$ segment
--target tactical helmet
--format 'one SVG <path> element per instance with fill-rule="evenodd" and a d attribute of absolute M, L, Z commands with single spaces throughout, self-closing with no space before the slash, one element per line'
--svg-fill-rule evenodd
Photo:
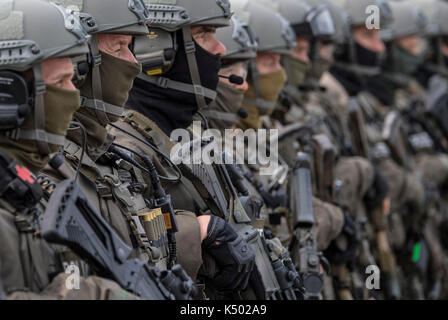
<path fill-rule="evenodd" d="M 365 25 L 368 20 L 374 12 L 374 8 L 379 8 L 379 18 L 380 28 L 382 28 L 392 21 L 393 17 L 389 5 L 389 3 L 384 0 L 331 0 L 332 3 L 346 11 L 349 17 L 349 22 L 351 27 Z"/>
<path fill-rule="evenodd" d="M 0 117 L 0 130 L 5 131 L 11 139 L 36 140 L 41 155 L 48 155 L 50 151 L 49 144 L 63 146 L 66 137 L 46 132 L 45 127 L 45 114 L 44 97 L 46 86 L 42 78 L 41 63 L 45 60 L 52 58 L 83 56 L 85 60 L 89 51 L 87 43 L 89 36 L 83 26 L 78 14 L 59 5 L 36 0 L 4 0 L 0 5 L 0 80 L 0 103 L 2 110 Z M 24 121 L 34 110 L 34 130 L 25 130 L 19 129 Z M 34 74 L 33 86 L 30 91 L 26 81 L 20 73 L 31 69 Z M 89 28 L 95 28 L 94 24 Z"/>
<path fill-rule="evenodd" d="M 328 10 L 330 15 L 333 22 L 334 29 L 334 33 L 329 37 L 333 42 L 337 44 L 342 44 L 349 36 L 350 32 L 349 23 L 349 19 L 348 15 L 344 10 L 339 7 L 335 6 L 334 4 L 327 0 L 306 0 L 307 4 L 314 8 L 314 7 L 318 7 L 324 5 Z"/>
<path fill-rule="evenodd" d="M 145 34 L 149 33 L 145 24 L 149 18 L 149 13 L 142 0 L 58 0 L 55 1 L 66 7 L 75 11 L 87 13 L 94 17 L 98 28 L 91 34 L 100 33 L 129 34 L 132 35 Z"/>
<path fill-rule="evenodd" d="M 257 37 L 258 47 L 258 52 L 270 52 L 290 55 L 292 49 L 295 45 L 295 34 L 287 20 L 278 13 L 278 7 L 275 2 L 270 2 L 250 0 L 231 0 L 232 8 L 237 16 L 244 21 L 249 24 L 254 31 Z"/>
<path fill-rule="evenodd" d="M 230 4 L 228 0 L 202 1 L 200 5 L 196 2 L 191 0 L 178 0 L 174 1 L 170 0 L 144 0 L 150 13 L 150 17 L 148 21 L 149 26 L 163 29 L 169 31 L 176 31 L 186 26 L 199 25 L 209 25 L 217 27 L 229 26 L 229 20 L 232 14 L 230 8 Z"/>
<path fill-rule="evenodd" d="M 92 73 L 92 86 L 93 98 L 82 97 L 81 107 L 94 110 L 100 124 L 104 126 L 110 122 L 108 116 L 119 116 L 123 113 L 123 108 L 107 103 L 103 101 L 101 79 L 100 75 L 101 55 L 98 48 L 98 41 L 96 35 L 102 33 L 131 35 L 135 36 L 148 34 L 148 30 L 146 23 L 149 18 L 149 13 L 143 1 L 144 0 L 62 0 L 63 5 L 79 12 L 93 16 L 93 18 L 83 18 L 84 24 L 88 25 L 95 22 L 97 29 L 91 30 L 92 38 L 90 45 L 91 53 L 90 69 Z M 83 73 L 77 72 L 77 78 L 82 79 L 88 72 Z"/>
<path fill-rule="evenodd" d="M 298 0 L 277 0 L 279 5 L 278 8 L 279 12 L 285 19 L 289 21 L 297 36 L 308 36 L 314 38 L 324 38 L 331 37 L 335 32 L 334 27 L 330 13 L 326 6 L 322 5 L 311 8 L 308 4 Z"/>
<path fill-rule="evenodd" d="M 256 36 L 249 25 L 241 20 L 237 16 L 233 16 L 231 20 L 231 25 L 227 27 L 221 28 L 216 31 L 216 38 L 226 46 L 226 53 L 223 57 L 224 60 L 245 60 L 256 57 L 256 53 L 258 46 L 256 39 Z"/>
<path fill-rule="evenodd" d="M 138 60 L 142 63 L 143 71 L 139 78 L 154 85 L 175 90 L 194 94 L 199 108 L 203 108 L 207 105 L 206 98 L 213 100 L 216 96 L 216 92 L 202 85 L 195 54 L 196 46 L 191 33 L 191 26 L 204 25 L 210 25 L 218 28 L 228 26 L 232 15 L 229 0 L 213 0 L 201 1 L 200 5 L 192 0 L 179 0 L 175 1 L 169 0 L 144 0 L 150 12 L 150 17 L 147 22 L 150 29 L 148 37 L 137 37 L 134 44 L 134 51 Z M 176 81 L 159 76 L 171 68 L 174 62 L 178 49 L 176 34 L 178 30 L 182 30 L 183 41 L 188 63 L 188 67 L 193 84 Z"/>
<path fill-rule="evenodd" d="M 408 2 L 405 1 L 401 2 L 389 2 L 389 6 L 392 14 L 394 18 L 392 22 L 384 28 L 382 28 L 380 33 L 381 37 L 384 41 L 391 41 L 398 38 L 412 35 L 416 34 L 420 34 L 424 32 L 427 25 L 426 19 L 422 12 L 415 6 Z"/>

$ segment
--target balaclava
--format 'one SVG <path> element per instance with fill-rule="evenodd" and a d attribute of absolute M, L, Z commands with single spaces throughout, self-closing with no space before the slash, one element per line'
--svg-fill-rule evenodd
<path fill-rule="evenodd" d="M 127 103 L 128 108 L 139 112 L 153 121 L 168 135 L 174 130 L 178 128 L 186 128 L 192 123 L 194 114 L 198 111 L 198 107 L 194 93 L 185 92 L 169 88 L 163 88 L 148 82 L 139 77 L 135 81 Z M 196 48 L 195 54 L 202 86 L 213 91 L 216 90 L 219 81 L 218 74 L 221 67 L 221 57 L 213 54 L 205 50 L 195 42 Z M 167 72 L 163 74 L 164 78 L 184 83 L 192 84 L 183 40 L 182 31 L 177 31 L 178 47 L 173 65 Z M 209 104 L 213 101 L 206 97 L 206 103 Z"/>

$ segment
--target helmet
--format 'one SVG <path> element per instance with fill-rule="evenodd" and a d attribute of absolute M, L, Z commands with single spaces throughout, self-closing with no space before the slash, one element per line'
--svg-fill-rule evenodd
<path fill-rule="evenodd" d="M 229 26 L 229 20 L 232 15 L 230 8 L 230 4 L 229 0 L 203 1 L 198 5 L 197 1 L 189 0 L 178 0 L 173 2 L 172 0 L 144 0 L 145 3 L 150 12 L 150 18 L 148 22 L 149 27 L 160 28 L 169 31 L 176 31 L 186 26 L 197 25 L 211 25 L 217 27 Z"/>
<path fill-rule="evenodd" d="M 346 11 L 349 17 L 349 22 L 351 27 L 365 25 L 371 15 L 373 11 L 369 10 L 370 5 L 376 7 L 374 8 L 379 8 L 380 28 L 382 28 L 392 21 L 393 17 L 389 5 L 389 3 L 384 0 L 331 0 L 332 3 Z"/>
<path fill-rule="evenodd" d="M 148 32 L 145 22 L 149 19 L 149 13 L 143 1 L 141 0 L 57 0 L 57 2 L 66 7 L 75 11 L 87 13 L 94 17 L 98 28 L 91 33 L 104 33 L 127 34 L 135 35 L 140 34 L 147 34 Z"/>
<path fill-rule="evenodd" d="M 249 25 L 241 20 L 236 16 L 234 15 L 231 20 L 231 25 L 227 27 L 221 28 L 216 31 L 216 38 L 226 46 L 226 54 L 222 59 L 229 60 L 245 60 L 256 57 L 257 46 L 256 36 Z"/>
<path fill-rule="evenodd" d="M 89 36 L 83 26 L 78 14 L 59 5 L 37 0 L 3 0 L 0 6 L 0 80 L 0 103 L 2 111 L 0 118 L 0 130 L 5 131 L 11 139 L 36 140 L 40 154 L 45 155 L 51 153 L 49 144 L 60 146 L 64 144 L 65 137 L 47 132 L 45 128 L 45 114 L 44 97 L 46 86 L 42 78 L 41 62 L 51 58 L 83 56 L 85 60 L 89 51 L 87 43 Z M 27 82 L 20 73 L 29 69 L 33 70 L 34 76 L 33 87 L 29 88 Z M 33 130 L 24 130 L 20 128 L 23 123 L 33 112 L 35 116 Z"/>
<path fill-rule="evenodd" d="M 329 37 L 333 42 L 337 44 L 342 44 L 348 38 L 350 34 L 349 21 L 348 14 L 344 10 L 327 0 L 305 0 L 309 5 L 314 8 L 314 7 L 325 6 L 328 10 L 332 20 L 334 28 L 334 33 Z"/>
<path fill-rule="evenodd" d="M 403 1 L 405 2 L 390 2 L 389 5 L 392 14 L 394 18 L 392 23 L 391 23 L 386 27 L 381 29 L 381 38 L 385 41 L 390 41 L 402 37 L 422 33 L 424 32 L 427 25 L 426 19 L 422 12 L 415 6 L 409 2 Z"/>
<path fill-rule="evenodd" d="M 331 37 L 335 32 L 334 25 L 329 11 L 326 6 L 322 5 L 311 8 L 308 4 L 298 0 L 278 0 L 279 7 L 278 5 L 279 12 L 285 19 L 289 21 L 297 36 L 309 36 L 315 38 L 322 38 Z"/>
<path fill-rule="evenodd" d="M 149 13 L 143 1 L 144 0 L 63 0 L 62 3 L 68 8 L 82 12 L 81 16 L 85 26 L 94 22 L 98 27 L 89 31 L 92 35 L 91 46 L 91 56 L 89 68 L 92 73 L 92 81 L 91 85 L 92 89 L 93 97 L 89 98 L 83 97 L 81 107 L 94 110 L 98 121 L 104 126 L 110 122 L 109 116 L 120 116 L 123 110 L 122 108 L 102 101 L 102 86 L 99 68 L 101 64 L 101 55 L 98 48 L 98 43 L 96 35 L 100 33 L 132 35 L 135 36 L 148 34 L 148 30 L 146 23 L 149 18 Z M 86 72 L 82 74 L 78 71 L 76 77 L 82 79 L 88 74 Z M 83 14 L 89 14 L 86 19 Z M 81 69 L 78 64 L 77 70 Z"/>
<path fill-rule="evenodd" d="M 249 24 L 254 31 L 257 37 L 258 47 L 258 52 L 270 52 L 290 55 L 292 49 L 295 45 L 295 35 L 288 21 L 274 9 L 267 6 L 275 6 L 275 2 L 269 2 L 250 0 L 231 0 L 232 8 L 237 16 L 244 21 Z"/>

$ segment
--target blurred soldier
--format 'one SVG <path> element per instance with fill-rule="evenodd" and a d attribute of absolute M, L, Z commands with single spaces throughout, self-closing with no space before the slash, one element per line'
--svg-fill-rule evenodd
<path fill-rule="evenodd" d="M 447 92 L 448 78 L 448 25 L 445 17 L 448 13 L 448 3 L 441 1 L 434 1 L 429 3 L 422 1 L 412 1 L 413 5 L 418 5 L 428 20 L 428 27 L 426 33 L 426 37 L 428 41 L 428 47 L 424 60 L 415 76 L 419 82 L 426 90 L 426 103 L 421 103 L 414 114 L 419 119 L 420 125 L 417 124 L 417 131 L 422 131 L 421 126 L 425 126 L 423 131 L 427 131 L 434 145 L 432 150 L 424 150 L 432 156 L 422 156 L 416 160 L 417 166 L 425 169 L 422 179 L 431 182 L 438 205 L 438 213 L 430 218 L 437 232 L 433 230 L 434 234 L 440 234 L 444 250 L 448 250 L 447 232 L 448 228 L 447 206 L 446 181 L 446 154 L 448 150 L 448 123 L 445 116 L 448 104 L 448 96 Z M 446 257 L 444 272 L 445 278 L 443 298 L 447 297 Z M 440 266 L 440 260 L 434 264 Z"/>
<path fill-rule="evenodd" d="M 289 73 L 288 83 L 283 90 L 279 100 L 277 110 L 274 115 L 282 124 L 286 125 L 285 129 L 297 127 L 298 123 L 312 128 L 313 164 L 313 187 L 314 193 L 319 199 L 329 202 L 336 202 L 333 187 L 335 178 L 334 174 L 336 162 L 341 151 L 344 147 L 344 133 L 341 119 L 344 115 L 335 101 L 326 97 L 325 88 L 318 84 L 323 73 L 329 69 L 333 60 L 334 43 L 342 41 L 346 25 L 342 11 L 329 3 L 324 1 L 309 1 L 315 7 L 303 11 L 308 13 L 301 19 L 285 6 L 284 11 L 289 13 L 296 35 L 297 45 L 291 57 L 284 59 L 283 63 Z M 331 261 L 338 297 L 342 299 L 352 299 L 351 294 L 343 280 L 347 271 L 343 265 L 348 261 L 352 261 L 357 249 L 357 236 L 354 232 L 350 216 L 346 215 L 343 235 L 331 246 L 327 253 Z M 292 131 L 291 136 L 280 144 L 280 152 L 287 159 L 292 157 L 295 149 L 290 147 L 301 143 L 303 133 Z M 336 215 L 326 221 L 338 221 Z M 319 203 L 326 203 L 315 199 L 317 209 Z M 329 28 L 329 21 L 334 24 L 334 28 Z M 345 205 L 354 199 L 346 199 Z M 332 208 L 330 203 L 324 206 Z M 340 210 L 333 206 L 333 211 Z M 327 249 L 328 245 L 321 249 Z"/>
<path fill-rule="evenodd" d="M 346 145 L 342 145 L 345 155 L 363 156 L 350 165 L 347 161 L 339 161 L 336 171 L 336 176 L 342 184 L 339 195 L 340 201 L 356 212 L 360 220 L 365 227 L 364 233 L 374 242 L 374 247 L 378 254 L 379 263 L 383 272 L 383 286 L 386 296 L 390 298 L 400 298 L 400 290 L 397 279 L 395 258 L 391 250 L 387 232 L 387 216 L 389 212 L 388 184 L 384 177 L 388 172 L 377 166 L 371 167 L 375 162 L 368 163 L 365 159 L 372 161 L 365 130 L 363 126 L 363 99 L 358 99 L 365 88 L 365 76 L 379 72 L 380 55 L 385 51 L 384 44 L 379 37 L 379 28 L 387 24 L 391 18 L 390 8 L 382 1 L 348 1 L 332 2 L 347 12 L 349 20 L 349 27 L 343 41 L 336 51 L 336 62 L 331 69 L 331 74 L 324 75 L 321 82 L 330 89 L 329 95 L 343 103 L 342 107 L 346 115 L 341 127 L 348 132 L 345 139 Z M 373 257 L 362 253 L 361 257 L 360 266 L 365 267 L 370 264 L 374 264 Z M 374 5 L 381 10 L 373 22 L 372 17 L 366 9 L 370 5 Z M 366 224 L 366 209 L 372 226 Z M 377 23 L 381 22 L 380 26 L 369 26 L 368 23 Z M 397 189 L 390 188 L 392 196 Z M 356 209 L 349 203 L 356 203 Z M 353 201 L 346 201 L 354 196 Z M 356 172 L 361 173 L 358 179 Z M 363 187 L 359 188 L 360 182 Z"/>
<path fill-rule="evenodd" d="M 249 91 L 245 93 L 244 105 L 243 109 L 236 107 L 232 109 L 239 111 L 249 109 L 248 118 L 240 120 L 240 127 L 247 129 L 258 129 L 258 125 L 262 120 L 264 126 L 270 127 L 274 125 L 268 115 L 272 113 L 276 103 L 273 99 L 278 97 L 278 89 L 274 95 L 274 88 L 281 89 L 281 85 L 275 75 L 286 70 L 280 65 L 281 60 L 288 60 L 293 36 L 290 40 L 281 23 L 276 22 L 276 16 L 269 9 L 288 14 L 291 18 L 295 15 L 288 12 L 296 13 L 294 24 L 304 29 L 314 27 L 318 33 L 323 31 L 317 28 L 332 27 L 330 19 L 320 12 L 309 12 L 310 8 L 301 4 L 297 1 L 263 1 L 264 7 L 243 1 L 238 3 L 233 7 L 241 10 L 236 12 L 245 18 L 253 29 L 260 43 L 256 58 L 251 59 L 249 71 Z M 249 164 L 247 169 L 246 175 L 250 176 L 263 198 L 266 205 L 263 209 L 267 209 L 268 213 L 261 211 L 264 216 L 269 219 L 269 228 L 285 243 L 289 243 L 293 238 L 294 213 L 284 207 L 288 206 L 287 187 L 284 183 L 289 181 L 283 178 L 267 177 L 260 175 L 259 165 Z M 314 217 L 316 221 L 312 230 L 317 236 L 316 247 L 318 251 L 326 249 L 330 241 L 334 239 L 341 230 L 343 219 L 342 212 L 337 208 L 314 197 L 313 201 Z M 289 166 L 293 168 L 297 152 L 301 150 L 290 148 L 291 158 L 287 164 L 280 158 L 281 168 L 286 168 L 285 175 Z M 298 248 L 294 247 L 293 256 L 298 267 L 300 263 L 297 253 Z M 256 154 L 256 150 L 252 150 L 247 145 L 247 157 Z M 312 24 L 305 19 L 312 16 L 316 17 Z M 284 38 L 283 48 L 278 40 L 280 36 Z M 269 68 L 269 59 L 275 62 Z M 261 114 L 266 114 L 261 121 Z M 230 54 L 228 60 L 234 59 Z M 270 21 L 269 25 L 264 21 Z"/>
<path fill-rule="evenodd" d="M 14 0 L 1 2 L 0 10 L 0 79 L 0 102 L 3 112 L 1 117 L 2 129 L 0 138 L 2 181 L 0 220 L 0 273 L 3 289 L 10 299 L 124 299 L 133 297 L 113 282 L 94 276 L 79 279 L 79 290 L 71 290 L 67 285 L 69 276 L 56 258 L 52 247 L 41 238 L 39 220 L 44 213 L 43 192 L 35 176 L 47 164 L 51 153 L 58 152 L 63 144 L 73 113 L 80 107 L 80 96 L 71 81 L 74 74 L 74 69 L 71 58 L 81 61 L 87 61 L 88 48 L 87 44 L 88 36 L 76 14 L 59 6 L 36 0 Z"/>
<path fill-rule="evenodd" d="M 420 260 L 414 262 L 422 274 L 422 278 L 428 278 L 425 284 L 428 297 L 436 299 L 440 296 L 441 281 L 445 271 L 443 264 L 444 256 L 440 241 L 439 229 L 443 210 L 443 203 L 439 193 L 439 188 L 445 184 L 448 173 L 447 156 L 436 152 L 436 147 L 443 152 L 443 146 L 446 140 L 437 125 L 433 125 L 426 119 L 431 119 L 430 114 L 425 114 L 425 103 L 429 102 L 424 89 L 411 77 L 417 70 L 422 63 L 426 49 L 422 31 L 440 30 L 435 16 L 427 16 L 433 24 L 426 24 L 421 12 L 415 10 L 415 3 L 407 2 L 403 4 L 392 4 L 395 19 L 393 25 L 383 31 L 382 38 L 386 41 L 387 55 L 382 67 L 383 73 L 369 81 L 369 89 L 380 99 L 383 104 L 396 107 L 387 115 L 386 119 L 394 119 L 386 122 L 384 131 L 388 133 L 391 125 L 400 134 L 399 139 L 394 132 L 386 136 L 388 145 L 397 162 L 404 165 L 412 171 L 425 187 L 427 215 L 424 226 L 421 230 L 424 238 L 423 249 Z M 446 4 L 438 1 L 433 3 L 432 9 L 441 12 L 447 8 Z M 429 250 L 429 268 L 423 269 L 420 267 L 425 264 L 425 244 Z M 407 151 L 406 162 L 399 158 L 403 156 L 403 151 Z M 417 2 L 422 7 L 428 6 L 421 3 Z M 406 136 L 403 140 L 402 131 Z M 403 148 L 406 144 L 410 148 Z"/>

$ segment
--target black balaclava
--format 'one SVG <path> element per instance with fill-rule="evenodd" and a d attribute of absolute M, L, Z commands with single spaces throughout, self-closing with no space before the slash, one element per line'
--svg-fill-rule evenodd
<path fill-rule="evenodd" d="M 369 67 L 373 68 L 381 66 L 381 55 L 366 48 L 355 41 L 354 42 L 354 57 L 350 53 L 350 45 L 346 44 L 343 49 L 341 54 L 337 55 L 337 61 L 343 62 L 343 65 L 338 65 L 337 63 L 331 67 L 330 72 L 337 80 L 341 82 L 344 87 L 348 92 L 350 96 L 355 96 L 366 88 L 364 76 L 356 72 L 356 65 L 363 67 Z M 351 65 L 355 68 L 347 68 L 343 66 Z M 352 62 L 353 58 L 357 60 Z"/>
<path fill-rule="evenodd" d="M 401 87 L 398 82 L 393 79 L 389 74 L 380 74 L 375 76 L 371 77 L 367 80 L 367 86 L 368 90 L 380 100 L 384 105 L 388 106 L 392 106 L 395 101 L 395 91 Z"/>
<path fill-rule="evenodd" d="M 168 88 L 162 88 L 137 78 L 129 95 L 129 99 L 127 103 L 127 108 L 137 111 L 144 115 L 153 121 L 168 135 L 174 130 L 178 128 L 186 128 L 192 123 L 194 115 L 198 110 L 195 94 L 183 92 Z M 212 90 L 216 90 L 219 81 L 218 74 L 221 67 L 221 57 L 210 53 L 201 47 L 195 41 L 196 47 L 195 53 L 201 80 L 201 85 Z M 182 32 L 178 31 L 177 37 L 178 41 L 178 49 L 176 55 L 175 61 L 171 69 L 161 76 L 175 81 L 192 84 L 185 50 L 183 40 Z M 206 97 L 206 103 L 210 104 L 212 101 Z"/>
<path fill-rule="evenodd" d="M 362 77 L 353 72 L 346 70 L 341 67 L 335 65 L 330 68 L 330 72 L 344 87 L 347 91 L 350 96 L 355 96 L 366 88 Z"/>

